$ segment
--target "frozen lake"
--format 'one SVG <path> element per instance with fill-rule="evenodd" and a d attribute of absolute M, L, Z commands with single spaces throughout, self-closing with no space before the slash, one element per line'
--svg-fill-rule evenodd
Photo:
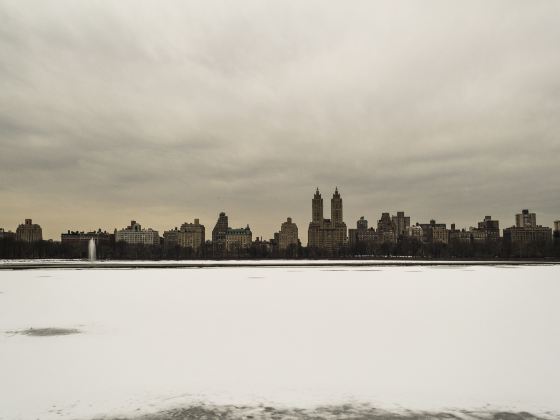
<path fill-rule="evenodd" d="M 138 416 L 163 410 L 200 404 L 245 406 L 241 410 L 267 413 L 268 407 L 312 409 L 323 404 L 365 403 L 391 411 L 418 410 L 443 411 L 467 418 L 474 412 L 527 411 L 545 418 L 560 418 L 560 265 L 519 266 L 427 266 L 405 265 L 364 267 L 258 267 L 115 269 L 60 269 L 0 270 L 0 419 L 83 419 Z"/>

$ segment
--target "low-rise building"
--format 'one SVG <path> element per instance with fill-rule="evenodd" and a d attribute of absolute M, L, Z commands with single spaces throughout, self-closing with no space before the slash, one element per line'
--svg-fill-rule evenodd
<path fill-rule="evenodd" d="M 105 231 L 101 231 L 101 228 L 96 231 L 85 232 L 83 231 L 74 231 L 68 230 L 67 233 L 61 233 L 61 243 L 68 244 L 87 245 L 91 239 L 95 240 L 97 244 L 104 243 L 110 243 L 111 239 L 111 234 Z"/>
<path fill-rule="evenodd" d="M 32 223 L 32 219 L 25 219 L 25 224 L 20 224 L 16 230 L 16 240 L 20 241 L 29 242 L 34 242 L 42 240 L 42 229 L 40 225 Z"/>
<path fill-rule="evenodd" d="M 115 242 L 125 242 L 129 244 L 159 245 L 160 241 L 158 231 L 154 230 L 150 228 L 146 229 L 142 229 L 141 225 L 132 219 L 130 226 L 120 230 L 115 231 Z"/>

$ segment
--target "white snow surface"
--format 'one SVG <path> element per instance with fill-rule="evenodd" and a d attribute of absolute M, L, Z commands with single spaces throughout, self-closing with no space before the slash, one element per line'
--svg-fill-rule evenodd
<path fill-rule="evenodd" d="M 0 270 L 0 420 L 35 419 L 88 419 L 98 416 L 134 415 L 201 401 L 222 404 L 271 404 L 306 407 L 324 403 L 367 402 L 386 409 L 500 409 L 552 416 L 560 414 L 560 266 L 403 266 L 382 267 L 253 267 L 145 269 L 58 269 Z M 51 327 L 82 330 L 78 335 L 33 336 L 16 333 L 23 330 Z"/>

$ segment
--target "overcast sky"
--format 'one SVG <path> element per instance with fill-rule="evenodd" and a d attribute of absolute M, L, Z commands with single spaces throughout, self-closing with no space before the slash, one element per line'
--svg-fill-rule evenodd
<path fill-rule="evenodd" d="M 362 214 L 374 225 L 382 212 L 404 210 L 415 223 L 434 219 L 467 228 L 489 214 L 500 220 L 502 228 L 514 224 L 514 214 L 527 207 L 537 213 L 537 223 L 550 226 L 560 215 L 560 1 L 409 1 L 149 1 L 56 1 L 0 0 L 0 227 L 12 230 L 27 217 L 42 225 L 45 237 L 59 239 L 61 231 L 123 228 L 132 219 L 161 231 L 199 217 L 210 232 L 220 211 L 227 212 L 232 227 L 251 225 L 254 235 L 270 238 L 288 216 L 293 217 L 306 244 L 312 194 L 318 185 L 325 200 L 325 217 L 330 217 L 330 199 L 337 184 L 344 201 L 344 219 L 350 228 Z"/>

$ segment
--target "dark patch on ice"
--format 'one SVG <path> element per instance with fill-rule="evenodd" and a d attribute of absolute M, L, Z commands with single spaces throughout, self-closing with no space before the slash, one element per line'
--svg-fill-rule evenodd
<path fill-rule="evenodd" d="M 32 336 L 54 336 L 76 334 L 81 333 L 80 329 L 70 328 L 28 328 L 30 329 L 15 331 L 9 331 L 8 334 L 18 334 Z"/>
<path fill-rule="evenodd" d="M 250 276 L 247 278 L 252 279 L 263 279 L 266 277 L 258 276 Z"/>
<path fill-rule="evenodd" d="M 456 411 L 441 411 L 437 412 L 404 410 L 400 412 L 393 412 L 379 409 L 367 404 L 346 404 L 308 408 L 275 407 L 268 405 L 250 406 L 199 404 L 181 408 L 170 409 L 151 414 L 136 415 L 129 417 L 114 417 L 109 420 L 208 420 L 212 419 L 229 420 L 253 419 L 272 420 L 288 419 L 297 420 L 403 420 L 443 420 L 447 419 L 466 420 L 546 420 L 527 412 L 504 412 L 488 411 L 484 412 L 464 410 Z"/>

